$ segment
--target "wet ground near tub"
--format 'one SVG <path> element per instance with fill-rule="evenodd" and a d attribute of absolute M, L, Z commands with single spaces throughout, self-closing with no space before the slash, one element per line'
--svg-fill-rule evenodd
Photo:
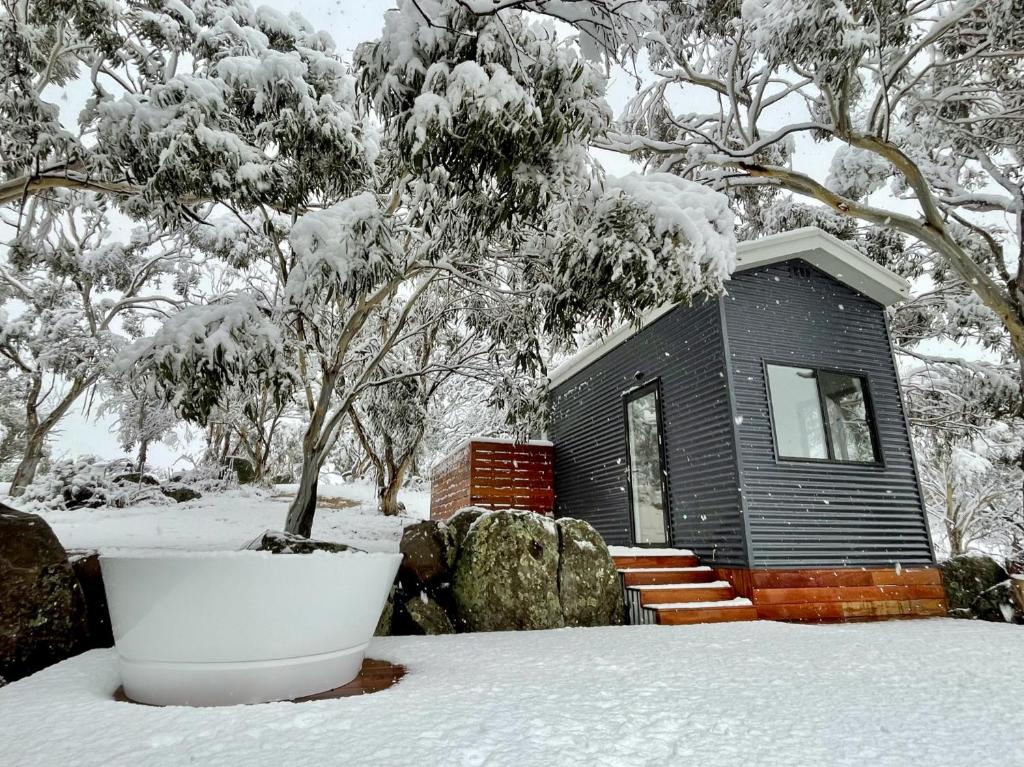
<path fill-rule="evenodd" d="M 347 684 L 322 692 L 283 702 L 302 703 L 337 699 L 375 693 L 389 688 L 398 683 L 406 673 L 405 667 L 385 661 L 366 658 L 357 677 Z M 118 687 L 112 698 L 119 702 L 148 706 L 152 705 L 130 699 L 124 691 L 123 687 Z"/>

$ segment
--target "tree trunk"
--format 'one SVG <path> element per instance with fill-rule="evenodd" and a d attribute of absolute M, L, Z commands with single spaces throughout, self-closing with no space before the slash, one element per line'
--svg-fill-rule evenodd
<path fill-rule="evenodd" d="M 26 436 L 26 443 L 24 455 L 15 472 L 9 493 L 13 497 L 20 497 L 24 492 L 26 488 L 34 479 L 43 455 L 43 451 L 45 444 L 46 432 L 38 429 Z"/>
<path fill-rule="evenodd" d="M 136 470 L 140 475 L 144 473 L 148 454 L 148 439 L 142 439 L 139 444 L 139 448 L 137 458 L 137 466 Z"/>
<path fill-rule="evenodd" d="M 396 516 L 400 514 L 402 510 L 398 498 L 398 494 L 402 484 L 402 478 L 398 473 L 389 471 L 389 476 L 378 483 L 378 508 L 381 513 L 386 516 Z"/>
<path fill-rule="evenodd" d="M 285 526 L 286 532 L 310 538 L 316 507 L 319 472 L 320 468 L 319 461 L 313 456 L 308 455 L 304 449 L 302 469 L 296 496 L 289 508 Z"/>
<path fill-rule="evenodd" d="M 396 516 L 400 514 L 402 509 L 398 499 L 398 494 L 403 484 L 412 460 L 411 455 L 407 455 L 396 464 L 389 460 L 384 463 L 385 470 L 384 475 L 378 474 L 378 509 L 384 516 Z"/>
<path fill-rule="evenodd" d="M 315 411 L 303 437 L 303 451 L 301 473 L 296 495 L 289 508 L 285 525 L 286 532 L 310 538 L 316 509 L 318 481 L 325 453 L 317 450 L 317 443 L 326 410 L 326 406 L 321 410 Z"/>

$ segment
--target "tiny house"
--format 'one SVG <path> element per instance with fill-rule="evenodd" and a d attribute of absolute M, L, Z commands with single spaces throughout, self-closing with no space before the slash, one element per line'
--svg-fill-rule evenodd
<path fill-rule="evenodd" d="M 550 378 L 550 439 L 554 446 L 555 515 L 588 520 L 617 549 L 634 620 L 667 623 L 748 618 L 827 620 L 944 614 L 944 591 L 936 568 L 887 325 L 886 308 L 908 296 L 907 282 L 843 242 L 811 227 L 739 245 L 737 268 L 724 295 L 655 311 L 638 327 L 624 327 L 562 365 Z M 688 596 L 700 594 L 706 604 L 695 609 Z"/>

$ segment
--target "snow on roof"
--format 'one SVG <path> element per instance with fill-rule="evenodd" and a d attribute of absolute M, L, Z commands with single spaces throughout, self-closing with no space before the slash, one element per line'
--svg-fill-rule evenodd
<path fill-rule="evenodd" d="M 841 282 L 886 307 L 909 298 L 910 284 L 897 274 L 873 261 L 851 245 L 815 227 L 805 227 L 754 240 L 742 242 L 737 245 L 737 264 L 735 273 L 793 259 L 802 259 Z M 556 387 L 660 317 L 676 307 L 670 304 L 653 310 L 643 317 L 639 326 L 624 324 L 596 343 L 586 347 L 552 372 L 548 385 L 549 389 Z"/>

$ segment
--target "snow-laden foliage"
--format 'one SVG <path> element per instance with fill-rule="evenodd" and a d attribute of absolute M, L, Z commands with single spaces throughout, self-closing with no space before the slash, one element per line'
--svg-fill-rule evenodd
<path fill-rule="evenodd" d="M 127 453 L 135 452 L 137 457 L 135 463 L 136 471 L 141 472 L 146 470 L 148 450 L 152 444 L 160 442 L 170 445 L 177 444 L 177 429 L 182 424 L 177 414 L 153 391 L 152 382 L 145 377 L 131 376 L 113 376 L 100 387 L 102 400 L 98 409 L 99 414 L 108 415 L 113 418 L 120 447 Z"/>
<path fill-rule="evenodd" d="M 244 391 L 249 382 L 270 382 L 277 396 L 283 398 L 293 382 L 293 374 L 287 363 L 280 330 L 249 295 L 241 294 L 217 303 L 189 307 L 173 315 L 154 336 L 140 340 L 122 359 L 120 364 L 127 367 L 138 366 L 153 372 L 155 388 L 183 419 L 205 423 L 215 405 L 225 401 L 225 394 L 236 386 Z"/>
<path fill-rule="evenodd" d="M 315 31 L 302 18 L 227 0 L 184 0 L 155 7 L 117 0 L 40 0 L 12 5 L 0 28 L 5 56 L 0 73 L 7 95 L 0 104 L 0 113 L 14 129 L 0 147 L 0 168 L 9 183 L 0 185 L 0 201 L 9 202 L 19 184 L 29 190 L 55 184 L 117 191 L 132 214 L 177 217 L 202 200 L 227 200 L 246 208 L 261 203 L 288 210 L 304 203 L 310 194 L 334 195 L 345 192 L 364 177 L 376 149 L 354 111 L 355 82 L 324 33 Z M 81 112 L 76 134 L 60 124 L 56 107 L 47 100 L 46 88 L 82 79 L 91 79 L 93 95 Z"/>
<path fill-rule="evenodd" d="M 108 204 L 96 194 L 57 190 L 23 212 L 20 228 L 16 228 L 0 263 L 0 358 L 4 359 L 3 418 L 10 421 L 15 410 L 21 410 L 12 431 L 22 447 L 11 490 L 16 495 L 31 480 L 44 452 L 46 439 L 73 405 L 110 371 L 111 359 L 128 343 L 146 317 L 157 316 L 178 304 L 177 298 L 160 293 L 160 286 L 177 278 L 181 245 L 177 238 L 140 227 L 129 231 L 126 238 L 116 235 Z"/>
<path fill-rule="evenodd" d="M 121 507 L 132 505 L 168 505 L 175 502 L 160 491 L 157 485 L 140 482 L 130 462 L 126 460 L 107 461 L 93 456 L 85 455 L 54 462 L 46 472 L 40 474 L 25 489 L 20 501 L 29 508 L 40 509 L 62 509 L 97 508 L 102 506 Z"/>
<path fill-rule="evenodd" d="M 363 192 L 324 209 L 305 214 L 290 228 L 289 243 L 297 261 L 287 277 L 286 294 L 288 303 L 300 310 L 311 307 L 325 291 L 338 293 L 350 298 L 364 294 L 383 281 L 395 275 L 400 257 L 399 247 L 390 229 L 391 220 L 381 208 L 374 194 Z"/>
<path fill-rule="evenodd" d="M 637 41 L 636 24 L 654 19 L 642 4 L 594 0 L 576 5 L 550 0 L 493 4 L 485 11 L 459 0 L 404 1 L 386 15 L 380 39 L 357 47 L 351 70 L 326 37 L 297 16 L 238 0 L 183 0 L 155 7 L 118 0 L 76 4 L 44 0 L 8 12 L 2 41 L 11 52 L 0 77 L 23 88 L 24 99 L 3 102 L 19 140 L 3 144 L 0 198 L 24 216 L 48 202 L 48 190 L 85 187 L 149 228 L 180 234 L 180 257 L 158 260 L 173 270 L 162 328 L 154 332 L 153 315 L 120 323 L 126 334 L 145 336 L 123 356 L 122 374 L 136 371 L 174 412 L 210 428 L 211 457 L 247 454 L 263 467 L 274 426 L 291 406 L 304 423 L 302 480 L 288 526 L 307 531 L 314 506 L 317 474 L 362 396 L 400 409 L 427 401 L 409 385 L 435 362 L 398 352 L 418 337 L 438 337 L 441 328 L 458 328 L 448 349 L 469 337 L 484 350 L 489 376 L 467 369 L 492 386 L 488 397 L 522 426 L 536 416 L 544 347 L 568 343 L 580 328 L 634 318 L 653 305 L 720 290 L 735 244 L 723 197 L 678 179 L 638 178 L 605 182 L 589 151 L 611 125 L 603 74 L 584 49 L 613 53 Z M 73 131 L 58 122 L 47 88 L 87 83 L 92 94 Z M 582 34 L 575 41 L 559 38 L 553 23 L 523 9 L 579 23 Z M 443 364 L 465 375 L 465 360 L 457 354 Z M 36 234 L 44 224 L 30 214 L 23 230 Z"/>
<path fill-rule="evenodd" d="M 650 68 L 604 146 L 647 162 L 653 168 L 711 184 L 727 193 L 741 212 L 743 236 L 754 236 L 781 223 L 762 218 L 790 195 L 803 196 L 840 219 L 895 232 L 907 239 L 905 248 L 885 248 L 897 272 L 930 279 L 952 300 L 975 303 L 989 311 L 1006 339 L 998 351 L 1024 360 L 1024 176 L 1021 163 L 1024 60 L 1024 10 L 1018 0 L 945 0 L 914 4 L 852 0 L 691 0 L 662 4 L 646 39 Z M 949 324 L 961 322 L 952 310 Z M 831 159 L 822 173 L 821 157 Z"/>
<path fill-rule="evenodd" d="M 1021 450 L 1020 435 L 1005 424 L 998 423 L 985 430 L 959 440 L 939 430 L 928 431 L 919 440 L 922 490 L 937 538 L 949 556 L 958 556 L 972 551 L 998 555 L 1013 561 L 1024 557 L 1024 510 L 1020 491 L 1024 476 L 1016 459 Z"/>
<path fill-rule="evenodd" d="M 550 288 L 548 328 L 561 333 L 580 329 L 567 323 L 586 315 L 607 327 L 622 316 L 631 321 L 639 320 L 643 313 L 668 301 L 685 301 L 724 281 L 735 267 L 735 242 L 733 238 L 733 215 L 727 198 L 689 181 L 666 173 L 609 178 L 604 191 L 588 206 L 586 226 L 554 243 L 555 260 Z M 673 292 L 665 291 L 666 286 L 673 286 Z"/>

